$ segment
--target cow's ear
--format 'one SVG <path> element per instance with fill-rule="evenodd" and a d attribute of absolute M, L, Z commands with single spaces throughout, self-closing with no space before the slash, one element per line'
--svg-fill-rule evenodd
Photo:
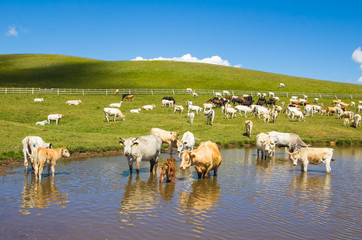
<path fill-rule="evenodd" d="M 121 146 L 124 145 L 124 141 L 126 141 L 124 139 L 120 137 L 120 139 L 119 143 Z"/>
<path fill-rule="evenodd" d="M 194 155 L 196 154 L 191 152 L 190 155 L 191 158 L 195 158 L 196 155 Z"/>
<path fill-rule="evenodd" d="M 187 144 L 186 140 L 184 143 L 183 141 L 183 144 Z"/>
<path fill-rule="evenodd" d="M 52 143 L 49 144 L 49 149 L 52 149 Z"/>

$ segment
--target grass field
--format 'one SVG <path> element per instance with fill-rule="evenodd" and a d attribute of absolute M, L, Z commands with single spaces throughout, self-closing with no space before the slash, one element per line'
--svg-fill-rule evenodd
<path fill-rule="evenodd" d="M 362 90 L 362 85 L 341 83 L 296 77 L 238 68 L 221 66 L 209 64 L 163 61 L 104 61 L 59 55 L 32 54 L 20 55 L 0 55 L 0 87 L 29 87 L 52 88 L 152 88 L 185 89 L 189 87 L 196 89 L 214 89 L 260 91 L 312 92 L 321 93 L 350 94 L 360 94 Z M 279 89 L 279 82 L 285 83 L 286 88 Z"/>
<path fill-rule="evenodd" d="M 185 110 L 183 114 L 173 113 L 173 109 L 161 107 L 162 95 L 144 95 L 136 96 L 134 102 L 123 102 L 121 109 L 126 117 L 126 121 L 105 122 L 103 109 L 111 103 L 120 102 L 121 96 L 71 96 L 45 95 L 41 96 L 28 94 L 22 95 L 0 95 L 0 129 L 2 138 L 0 140 L 0 159 L 22 158 L 22 149 L 21 142 L 24 137 L 29 135 L 40 136 L 47 142 L 52 142 L 54 147 L 67 146 L 71 152 L 100 152 L 120 149 L 118 143 L 119 137 L 127 138 L 133 136 L 148 135 L 152 127 L 157 127 L 167 130 L 178 131 L 181 135 L 186 131 L 191 131 L 197 138 L 214 141 L 223 146 L 234 145 L 241 145 L 255 142 L 255 136 L 261 132 L 266 132 L 274 130 L 282 132 L 291 132 L 299 134 L 303 140 L 311 143 L 316 142 L 329 142 L 334 141 L 341 144 L 349 144 L 355 142 L 362 143 L 362 128 L 343 127 L 343 119 L 338 119 L 334 116 L 324 116 L 316 115 L 312 117 L 306 117 L 306 122 L 293 122 L 284 115 L 278 118 L 277 123 L 263 123 L 262 119 L 240 117 L 239 115 L 234 119 L 225 119 L 219 108 L 215 109 L 216 115 L 213 126 L 206 125 L 206 118 L 201 114 L 195 117 L 194 124 L 190 124 Z M 184 105 L 187 100 L 192 100 L 195 105 L 201 106 L 212 96 L 202 96 L 195 98 L 185 95 L 175 95 L 176 103 Z M 46 120 L 47 114 L 60 113 L 65 115 L 57 127 L 54 123 L 43 126 L 35 125 L 36 121 Z M 139 114 L 131 114 L 128 110 L 140 107 L 147 104 L 156 104 L 156 108 L 152 111 L 143 111 Z M 250 119 L 255 123 L 250 141 L 245 135 L 244 120 Z M 81 99 L 82 103 L 77 106 L 69 106 L 64 103 L 72 99 Z M 44 103 L 33 103 L 34 97 L 44 97 Z M 331 105 L 332 100 L 326 98 L 323 102 L 327 106 Z M 351 102 L 347 98 L 344 102 Z M 350 109 L 356 111 L 356 107 Z"/>

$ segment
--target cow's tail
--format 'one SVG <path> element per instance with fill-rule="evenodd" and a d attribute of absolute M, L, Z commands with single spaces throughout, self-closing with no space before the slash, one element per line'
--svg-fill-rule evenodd
<path fill-rule="evenodd" d="M 26 151 L 29 157 L 31 157 L 32 153 L 31 152 L 31 147 L 29 141 L 30 141 L 28 136 L 26 139 L 26 147 L 27 145 Z"/>

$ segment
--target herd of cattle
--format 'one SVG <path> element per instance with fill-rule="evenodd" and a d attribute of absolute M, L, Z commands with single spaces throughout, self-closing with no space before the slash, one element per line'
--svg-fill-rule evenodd
<path fill-rule="evenodd" d="M 360 127 L 361 117 L 359 113 L 362 108 L 362 101 L 358 102 L 357 113 L 348 110 L 348 106 L 355 106 L 354 101 L 348 104 L 338 100 L 333 100 L 332 106 L 325 109 L 322 103 L 318 104 L 319 98 L 314 98 L 313 105 L 308 102 L 306 95 L 302 98 L 292 97 L 288 104 L 281 102 L 281 106 L 277 105 L 280 100 L 270 91 L 268 101 L 266 94 L 258 94 L 258 100 L 255 105 L 252 97 L 246 95 L 241 97 L 233 96 L 226 90 L 221 93 L 215 92 L 213 98 L 204 103 L 202 107 L 195 105 L 190 101 L 186 101 L 186 106 L 178 105 L 173 97 L 164 97 L 161 101 L 161 107 L 173 107 L 174 112 L 182 113 L 187 107 L 187 114 L 192 125 L 195 115 L 202 111 L 206 118 L 206 124 L 213 125 L 216 106 L 220 108 L 226 119 L 235 118 L 238 112 L 241 117 L 251 114 L 260 119 L 262 116 L 265 123 L 274 122 L 284 112 L 288 118 L 306 121 L 304 116 L 313 116 L 314 114 L 329 115 L 337 114 L 338 118 L 344 118 L 344 125 L 350 125 L 356 127 Z M 171 157 L 163 164 L 160 177 L 161 182 L 166 174 L 166 181 L 175 180 L 175 160 L 172 156 L 173 147 L 177 147 L 178 157 L 182 160 L 179 168 L 183 170 L 191 166 L 195 167 L 199 178 L 208 177 L 213 170 L 215 176 L 222 161 L 221 155 L 216 144 L 210 141 L 201 142 L 195 150 L 195 136 L 189 131 L 184 133 L 182 139 L 178 140 L 179 132 L 167 131 L 157 128 L 152 128 L 149 135 L 124 139 L 120 138 L 120 145 L 124 146 L 124 154 L 128 161 L 130 173 L 133 173 L 133 163 L 136 162 L 136 171 L 138 175 L 142 161 L 150 162 L 150 172 L 156 172 L 157 166 L 162 144 L 168 143 Z M 326 172 L 330 173 L 331 169 L 330 164 L 333 154 L 333 148 L 312 148 L 304 142 L 297 134 L 291 133 L 271 132 L 256 135 L 257 156 L 261 155 L 262 159 L 272 158 L 275 154 L 275 147 L 289 147 L 289 156 L 294 165 L 300 164 L 302 171 L 307 171 L 308 164 L 316 164 L 325 163 Z M 37 178 L 41 178 L 43 167 L 47 165 L 49 174 L 51 169 L 53 177 L 56 161 L 63 157 L 70 157 L 69 151 L 65 147 L 52 150 L 52 145 L 43 141 L 40 137 L 28 136 L 23 141 L 24 164 L 27 171 L 29 162 Z M 125 117 L 120 109 L 124 100 L 133 101 L 135 96 L 131 94 L 123 94 L 120 103 L 113 103 L 103 109 L 107 123 L 112 115 L 114 121 L 118 117 L 125 121 Z M 35 123 L 41 125 L 49 124 L 54 121 L 58 124 L 63 114 L 49 114 L 46 120 Z M 136 109 L 131 109 L 130 113 L 138 113 L 142 110 L 153 110 L 157 105 L 149 104 Z M 246 134 L 250 139 L 253 126 L 252 120 L 245 120 Z M 79 105 L 82 100 L 68 100 L 66 105 Z M 33 102 L 43 102 L 44 98 L 36 98 Z M 195 97 L 199 96 L 191 90 L 186 90 Z"/>

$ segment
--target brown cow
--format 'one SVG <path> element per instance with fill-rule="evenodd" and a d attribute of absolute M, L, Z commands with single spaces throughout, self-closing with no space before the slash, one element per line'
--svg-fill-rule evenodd
<path fill-rule="evenodd" d="M 164 176 L 165 174 L 166 176 L 166 181 L 169 182 L 173 180 L 175 180 L 176 171 L 175 166 L 175 159 L 173 158 L 168 158 L 167 160 L 168 162 L 163 164 L 160 176 L 160 182 L 163 182 Z"/>
<path fill-rule="evenodd" d="M 36 179 L 37 178 L 41 179 L 42 172 L 45 164 L 47 164 L 48 168 L 48 176 L 50 173 L 50 167 L 52 171 L 52 177 L 54 177 L 54 173 L 55 169 L 56 161 L 63 157 L 70 157 L 70 153 L 66 147 L 61 147 L 63 148 L 51 149 L 43 148 L 39 148 L 35 151 L 34 156 L 34 167 Z"/>
<path fill-rule="evenodd" d="M 216 144 L 210 141 L 200 143 L 199 147 L 191 152 L 186 150 L 182 152 L 182 161 L 180 165 L 180 169 L 184 170 L 191 166 L 195 166 L 198 175 L 199 180 L 202 176 L 208 179 L 210 171 L 214 170 L 214 176 L 216 176 L 218 168 L 222 162 L 222 158 L 220 153 Z"/>
<path fill-rule="evenodd" d="M 170 148 L 170 155 L 172 155 L 173 148 L 174 146 L 177 147 L 177 142 L 179 134 L 178 132 L 174 132 L 163 130 L 159 128 L 152 128 L 150 133 L 158 137 L 162 140 L 163 143 L 168 143 Z"/>
<path fill-rule="evenodd" d="M 128 95 L 124 97 L 127 101 L 133 101 L 134 99 L 134 95 Z"/>

